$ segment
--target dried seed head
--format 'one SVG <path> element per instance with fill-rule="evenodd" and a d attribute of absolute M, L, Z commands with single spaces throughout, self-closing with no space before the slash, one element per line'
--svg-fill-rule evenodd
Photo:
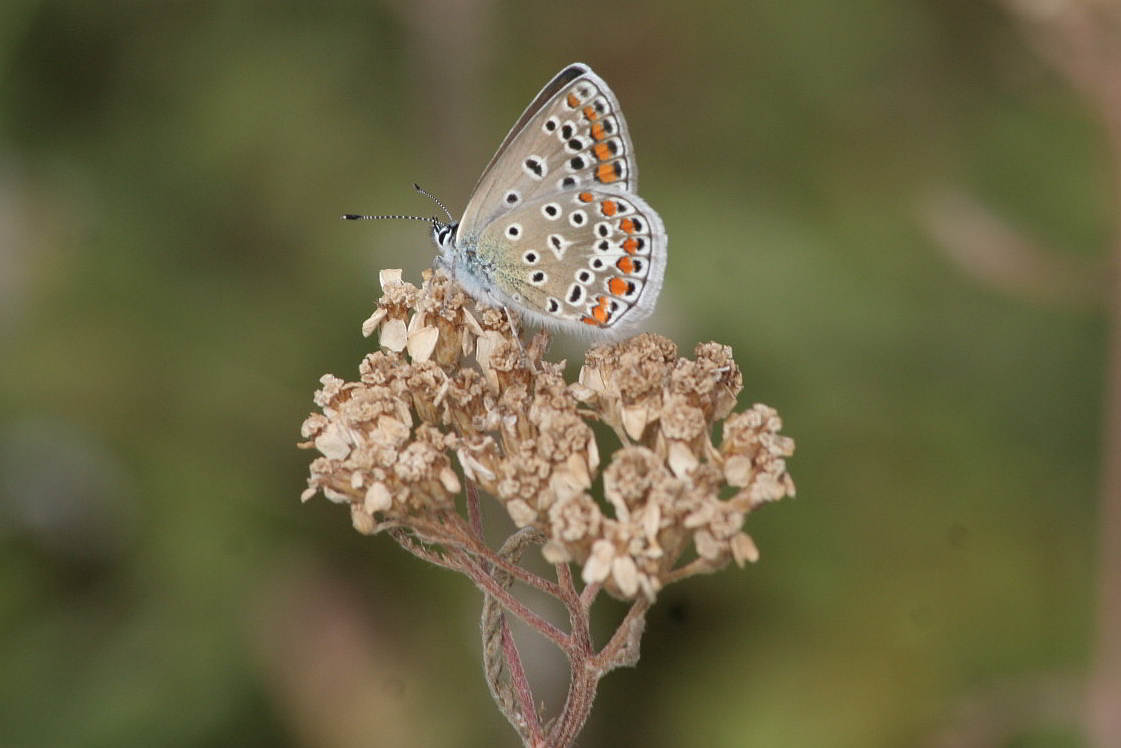
<path fill-rule="evenodd" d="M 758 550 L 742 528 L 746 517 L 758 504 L 795 493 L 784 462 L 793 452 L 793 440 L 779 434 L 781 419 L 763 404 L 729 416 L 743 382 L 729 347 L 709 342 L 696 347 L 693 359 L 679 358 L 673 342 L 651 334 L 589 349 L 577 383 L 565 383 L 562 365 L 542 360 L 546 341 L 538 336 L 527 348 L 511 332 L 509 314 L 474 302 L 441 274 L 428 274 L 420 288 L 402 280 L 400 271 L 382 271 L 383 297 L 363 328 L 364 334 L 378 333 L 381 349 L 362 360 L 357 383 L 326 375 L 314 399 L 319 409 L 303 422 L 301 446 L 316 449 L 304 501 L 319 491 L 331 500 L 350 504 L 355 529 L 372 534 L 388 523 L 407 528 L 423 524 L 425 537 L 439 543 L 438 527 L 457 518 L 455 500 L 462 488 L 459 473 L 500 502 L 518 527 L 535 526 L 544 536 L 542 552 L 551 563 L 579 563 L 585 583 L 597 583 L 620 598 L 653 597 L 668 581 L 758 559 Z M 601 461 L 593 423 L 606 423 L 624 444 L 606 457 L 600 502 L 593 497 Z"/>

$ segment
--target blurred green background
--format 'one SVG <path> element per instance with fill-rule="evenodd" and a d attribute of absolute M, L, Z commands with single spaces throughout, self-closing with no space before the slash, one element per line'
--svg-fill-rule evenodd
<path fill-rule="evenodd" d="M 588 62 L 618 93 L 639 153 L 642 195 L 664 216 L 671 253 L 660 309 L 647 328 L 672 336 L 685 354 L 707 339 L 731 344 L 746 377 L 742 405 L 763 401 L 779 409 L 799 451 L 790 464 L 799 495 L 750 516 L 761 562 L 666 589 L 650 617 L 639 667 L 608 675 L 581 745 L 822 747 L 1085 746 L 1081 700 L 1092 659 L 1107 325 L 1102 284 L 1114 236 L 1113 168 L 1098 112 L 1044 56 L 1008 7 L 971 0 L 657 2 L 187 2 L 8 0 L 0 6 L 0 746 L 513 746 L 516 737 L 490 703 L 479 666 L 478 594 L 466 580 L 427 567 L 385 539 L 357 536 L 344 510 L 321 499 L 299 504 L 310 454 L 294 447 L 321 373 L 352 378 L 372 343 L 359 334 L 378 294 L 377 269 L 398 266 L 415 282 L 436 251 L 417 222 L 342 223 L 341 212 L 432 212 L 414 180 L 459 212 L 494 147 L 539 88 L 569 61 Z M 525 644 L 543 697 L 557 699 L 556 654 Z M 560 341 L 558 353 L 578 361 L 580 348 Z"/>

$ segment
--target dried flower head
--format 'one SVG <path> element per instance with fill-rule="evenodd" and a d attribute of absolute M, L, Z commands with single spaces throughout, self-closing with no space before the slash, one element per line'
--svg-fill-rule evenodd
<path fill-rule="evenodd" d="M 577 383 L 565 383 L 562 364 L 543 361 L 544 336 L 524 349 L 505 312 L 477 304 L 443 276 L 430 273 L 420 288 L 402 280 L 400 271 L 382 271 L 383 296 L 362 331 L 379 336 L 380 350 L 366 356 L 355 383 L 324 375 L 314 401 L 321 408 L 303 422 L 304 447 L 318 449 L 303 500 L 321 491 L 329 500 L 349 504 L 354 527 L 365 534 L 391 529 L 417 540 L 410 550 L 439 546 L 434 556 L 448 560 L 448 548 L 488 559 L 458 500 L 464 479 L 500 502 L 517 528 L 532 528 L 541 540 L 543 557 L 556 564 L 577 563 L 586 585 L 601 585 L 617 597 L 652 601 L 665 583 L 757 559 L 758 551 L 743 527 L 746 516 L 762 503 L 795 494 L 784 460 L 793 453 L 793 440 L 780 434 L 781 421 L 774 410 L 762 404 L 732 415 L 743 380 L 727 346 L 711 343 L 697 345 L 693 359 L 679 358 L 673 342 L 651 334 L 589 349 Z M 592 429 L 597 422 L 608 426 L 620 444 L 601 467 L 600 442 L 610 437 Z M 592 489 L 602 472 L 602 495 L 596 498 Z"/>
<path fill-rule="evenodd" d="M 484 670 L 495 702 L 527 746 L 570 746 L 588 716 L 599 679 L 613 668 L 636 663 L 647 609 L 665 584 L 759 558 L 757 547 L 743 529 L 746 516 L 760 504 L 795 494 L 784 463 L 794 448 L 774 410 L 761 404 L 733 414 L 743 380 L 728 347 L 711 342 L 697 346 L 693 359 L 680 358 L 672 341 L 651 334 L 589 349 L 577 382 L 565 382 L 562 364 L 542 359 L 549 337 L 539 332 L 527 348 L 512 329 L 510 313 L 476 304 L 444 276 L 427 274 L 420 289 L 402 280 L 400 271 L 381 272 L 382 297 L 362 332 L 379 337 L 380 349 L 366 356 L 353 383 L 326 374 L 314 400 L 319 409 L 303 422 L 303 447 L 316 449 L 304 501 L 319 493 L 349 507 L 354 527 L 364 533 L 385 532 L 407 550 L 428 561 L 466 574 L 483 592 Z M 562 649 L 570 666 L 569 692 L 561 713 L 548 724 L 541 719 L 505 616 L 511 613 Z M 633 602 L 608 643 L 597 649 L 591 637 L 590 608 L 600 590 Z M 517 529 L 497 550 L 483 541 L 479 490 L 499 501 Z M 567 610 L 571 630 L 563 632 L 509 592 L 514 581 L 557 599 Z M 526 548 L 536 545 L 555 569 L 555 582 L 518 564 Z M 570 564 L 578 564 L 584 587 L 577 589 Z"/>

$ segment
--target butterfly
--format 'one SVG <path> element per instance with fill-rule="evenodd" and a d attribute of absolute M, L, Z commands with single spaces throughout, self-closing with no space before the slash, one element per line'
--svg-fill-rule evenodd
<path fill-rule="evenodd" d="M 477 300 L 518 313 L 534 324 L 608 340 L 623 336 L 653 312 L 662 285 L 667 261 L 667 235 L 660 215 L 637 195 L 637 170 L 634 149 L 617 99 L 604 80 L 584 64 L 574 63 L 561 70 L 540 92 L 510 130 L 476 184 L 459 222 L 432 220 L 432 235 L 440 253 L 435 263 Z"/>

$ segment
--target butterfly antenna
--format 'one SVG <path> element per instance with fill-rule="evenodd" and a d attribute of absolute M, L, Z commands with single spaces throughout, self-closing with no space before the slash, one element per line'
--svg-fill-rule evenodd
<path fill-rule="evenodd" d="M 444 212 L 447 216 L 450 222 L 454 222 L 454 218 L 450 212 L 440 200 L 419 186 L 418 184 L 414 183 L 413 185 L 415 190 L 433 200 Z"/>
<path fill-rule="evenodd" d="M 426 221 L 424 222 L 435 223 L 436 219 L 429 217 L 424 217 L 409 215 L 371 215 L 349 214 L 345 214 L 340 217 L 345 220 L 370 220 L 393 219 L 404 219 Z"/>

